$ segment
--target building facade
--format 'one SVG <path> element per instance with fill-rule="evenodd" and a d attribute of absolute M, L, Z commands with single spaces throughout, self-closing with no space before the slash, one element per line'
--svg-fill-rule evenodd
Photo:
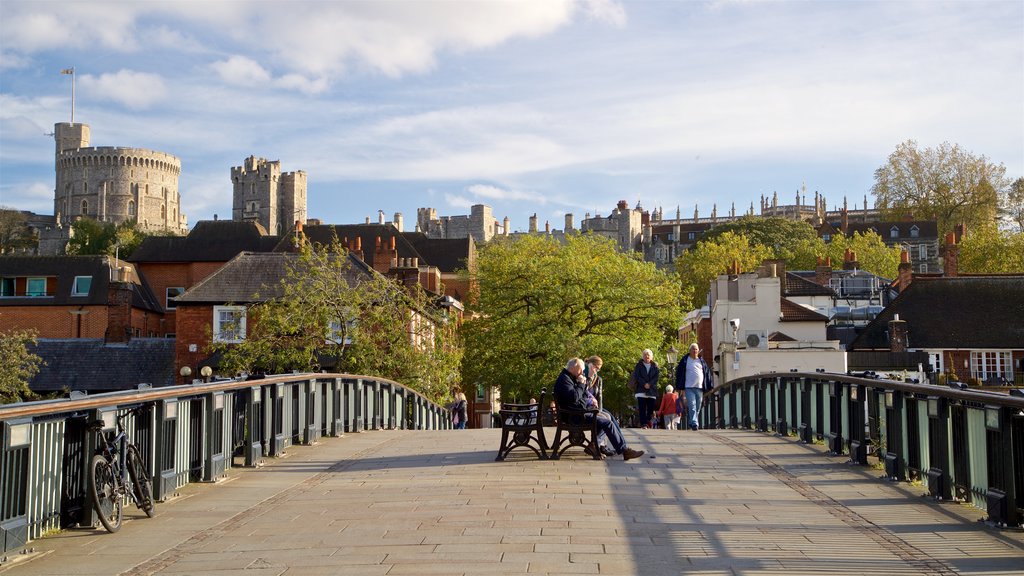
<path fill-rule="evenodd" d="M 282 172 L 280 161 L 272 161 L 251 156 L 246 158 L 242 166 L 232 167 L 231 178 L 233 190 L 232 219 L 236 221 L 257 221 L 272 235 L 283 234 L 292 229 L 296 221 L 304 223 L 307 218 L 307 176 L 304 171 Z"/>

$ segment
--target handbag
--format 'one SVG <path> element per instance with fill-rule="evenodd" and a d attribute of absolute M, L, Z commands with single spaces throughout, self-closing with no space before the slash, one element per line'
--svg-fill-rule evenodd
<path fill-rule="evenodd" d="M 636 390 L 636 382 L 635 375 L 631 374 L 627 382 L 627 387 L 631 392 L 635 392 Z"/>

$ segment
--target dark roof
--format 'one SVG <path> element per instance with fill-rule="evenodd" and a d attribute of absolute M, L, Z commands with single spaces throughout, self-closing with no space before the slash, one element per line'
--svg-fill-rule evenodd
<path fill-rule="evenodd" d="M 835 293 L 831 288 L 821 285 L 796 273 L 787 271 L 785 275 L 785 281 L 783 287 L 783 295 L 788 297 L 791 296 L 829 296 L 834 297 Z"/>
<path fill-rule="evenodd" d="M 57 283 L 54 295 L 46 297 L 0 297 L 0 306 L 82 306 L 107 305 L 111 273 L 118 263 L 111 256 L 47 256 L 8 255 L 0 257 L 0 276 L 36 276 L 57 277 Z M 131 276 L 132 302 L 133 307 L 156 312 L 164 312 L 161 303 L 154 295 L 144 277 L 133 272 Z M 77 276 L 87 276 L 92 278 L 88 294 L 84 296 L 71 296 L 74 281 Z"/>
<path fill-rule="evenodd" d="M 789 342 L 796 341 L 796 339 L 784 333 L 776 331 L 769 334 L 768 338 L 769 342 Z"/>
<path fill-rule="evenodd" d="M 421 264 L 437 265 L 425 258 L 408 240 L 405 233 L 400 232 L 391 224 L 355 224 L 353 225 L 320 225 L 304 226 L 303 231 L 307 239 L 312 242 L 326 246 L 330 244 L 335 237 L 344 244 L 347 240 L 350 249 L 354 249 L 356 237 L 360 239 L 363 261 L 371 267 L 375 267 L 374 256 L 377 237 L 385 245 L 389 244 L 391 238 L 395 238 L 396 258 L 417 258 Z M 291 238 L 282 238 L 276 247 L 274 251 L 284 251 L 291 250 L 292 242 Z"/>
<path fill-rule="evenodd" d="M 897 313 L 900 319 L 907 322 L 909 348 L 916 349 L 1024 349 L 1024 275 L 937 277 L 924 277 L 915 275 L 913 282 L 871 322 L 865 328 L 850 345 L 849 349 L 884 349 L 889 347 L 888 332 L 890 322 Z"/>
<path fill-rule="evenodd" d="M 475 255 L 475 244 L 472 237 L 457 239 L 439 239 L 429 238 L 422 232 L 402 233 L 410 243 L 429 265 L 436 266 L 441 272 L 450 273 L 467 268 L 472 255 Z"/>
<path fill-rule="evenodd" d="M 257 222 L 248 221 L 215 220 L 198 222 L 187 236 L 152 236 L 145 239 L 128 259 L 133 262 L 226 262 L 243 251 L 262 252 L 270 252 L 281 238 L 270 234 Z"/>
<path fill-rule="evenodd" d="M 267 300 L 281 295 L 281 280 L 287 275 L 289 264 L 295 262 L 297 255 L 291 252 L 268 252 L 262 253 L 242 252 L 214 273 L 175 299 L 178 305 L 198 304 L 247 303 Z M 350 283 L 371 273 L 367 266 L 356 258 L 350 255 L 349 260 L 351 265 L 347 270 Z"/>
<path fill-rule="evenodd" d="M 103 339 L 38 339 L 36 346 L 30 346 L 30 350 L 44 360 L 39 372 L 31 381 L 30 388 L 36 392 L 52 392 L 66 390 L 84 390 L 92 392 L 133 389 L 140 383 L 149 383 L 154 386 L 165 386 L 174 384 L 175 338 L 133 338 L 126 344 L 104 344 Z"/>
<path fill-rule="evenodd" d="M 781 298 L 781 322 L 810 321 L 816 321 L 827 322 L 828 318 L 821 314 L 804 306 L 793 302 L 785 298 Z"/>
<path fill-rule="evenodd" d="M 938 238 L 937 222 L 933 220 L 915 220 L 911 221 L 889 221 L 867 222 L 848 222 L 847 235 L 852 235 L 856 232 L 864 233 L 869 230 L 875 230 L 883 240 L 911 239 L 911 229 L 916 226 L 918 230 L 918 238 L 933 239 Z M 893 227 L 897 227 L 899 234 L 898 238 L 890 238 L 890 231 Z M 832 224 L 839 230 L 839 223 Z"/>

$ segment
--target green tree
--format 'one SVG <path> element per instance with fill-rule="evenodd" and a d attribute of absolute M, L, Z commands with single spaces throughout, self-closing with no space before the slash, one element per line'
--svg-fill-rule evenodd
<path fill-rule="evenodd" d="M 1007 193 L 1004 209 L 1004 213 L 1010 224 L 1018 232 L 1024 232 L 1024 177 L 1019 177 L 1010 185 L 1008 195 Z"/>
<path fill-rule="evenodd" d="M 919 149 L 915 141 L 909 140 L 897 146 L 886 164 L 875 170 L 875 183 L 872 188 L 878 207 L 885 212 L 888 218 L 897 219 L 907 216 L 937 220 L 940 233 L 951 231 L 957 223 L 965 223 L 971 228 L 979 228 L 995 221 L 1004 196 L 1009 187 L 1005 166 L 992 163 L 984 156 L 976 156 L 956 145 L 945 142 L 936 148 Z"/>
<path fill-rule="evenodd" d="M 515 239 L 497 239 L 480 248 L 474 280 L 478 287 L 472 316 L 464 325 L 465 357 L 463 363 L 463 378 L 466 383 L 500 386 L 503 399 L 526 400 L 543 387 L 548 389 L 569 358 L 597 354 L 603 358 L 607 398 L 614 407 L 617 395 L 625 395 L 625 379 L 643 348 L 662 349 L 677 327 L 680 316 L 679 289 L 673 279 L 633 254 L 619 253 L 613 241 L 590 235 L 569 235 L 564 244 L 548 237 L 536 235 Z"/>
<path fill-rule="evenodd" d="M 839 234 L 835 235 L 830 243 L 826 245 L 824 255 L 830 257 L 834 267 L 842 267 L 845 251 L 849 249 L 855 253 L 861 269 L 881 277 L 892 279 L 896 277 L 900 258 L 901 248 L 897 246 L 891 247 L 887 246 L 878 234 L 869 230 L 864 233 L 856 232 L 850 237 Z"/>
<path fill-rule="evenodd" d="M 258 302 L 247 309 L 248 335 L 238 344 L 217 343 L 212 348 L 222 353 L 221 369 L 226 372 L 277 373 L 292 371 L 318 371 L 325 363 L 339 371 L 384 377 L 401 382 L 435 400 L 442 401 L 456 383 L 461 351 L 454 334 L 422 289 L 410 290 L 371 271 L 354 270 L 345 251 L 336 240 L 326 248 L 302 243 L 276 287 L 269 287 L 265 296 L 253 295 Z"/>
<path fill-rule="evenodd" d="M 958 256 L 958 271 L 965 273 L 1024 273 L 1024 232 L 1016 232 L 1000 229 L 993 224 L 984 228 L 972 230 L 963 238 Z"/>
<path fill-rule="evenodd" d="M 734 221 L 715 226 L 702 237 L 702 241 L 710 241 L 715 242 L 726 233 L 745 236 L 751 245 L 757 245 L 771 249 L 773 258 L 786 261 L 788 267 L 795 269 L 812 269 L 816 264 L 816 257 L 822 252 L 824 247 L 814 228 L 806 221 L 775 217 L 764 218 L 755 216 L 745 216 Z"/>
<path fill-rule="evenodd" d="M 705 305 L 711 281 L 721 274 L 725 274 L 735 261 L 741 271 L 752 271 L 766 260 L 775 257 L 774 251 L 769 247 L 752 242 L 747 236 L 731 231 L 727 231 L 710 238 L 704 238 L 689 250 L 681 254 L 675 261 L 676 271 L 682 286 L 684 305 L 688 309 L 695 309 Z"/>
<path fill-rule="evenodd" d="M 0 404 L 19 402 L 34 399 L 38 396 L 29 389 L 29 382 L 38 372 L 43 362 L 41 358 L 30 351 L 28 346 L 36 344 L 36 332 L 31 330 L 13 330 L 0 335 Z"/>
<path fill-rule="evenodd" d="M 135 223 L 131 222 L 125 222 L 116 225 L 110 222 L 100 222 L 90 218 L 80 218 L 71 224 L 71 237 L 68 244 L 67 253 L 74 255 L 117 255 L 121 258 L 127 257 L 140 245 L 146 234 L 137 230 Z"/>
<path fill-rule="evenodd" d="M 22 212 L 9 208 L 0 206 L 0 254 L 10 253 L 17 250 L 34 247 L 38 241 L 28 225 L 27 219 Z"/>

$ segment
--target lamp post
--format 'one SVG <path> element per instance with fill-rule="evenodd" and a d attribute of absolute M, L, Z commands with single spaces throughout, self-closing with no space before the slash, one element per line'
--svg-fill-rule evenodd
<path fill-rule="evenodd" d="M 666 352 L 666 360 L 669 367 L 670 372 L 674 374 L 674 367 L 678 359 L 678 352 L 674 346 L 670 346 L 670 347 Z"/>
<path fill-rule="evenodd" d="M 207 365 L 208 366 L 204 366 L 200 369 L 200 373 L 204 381 L 204 382 L 208 382 L 211 375 L 213 371 L 211 367 Z"/>
<path fill-rule="evenodd" d="M 188 366 L 183 366 L 179 372 L 182 377 L 183 384 L 188 384 L 188 379 L 192 374 L 192 369 Z"/>

